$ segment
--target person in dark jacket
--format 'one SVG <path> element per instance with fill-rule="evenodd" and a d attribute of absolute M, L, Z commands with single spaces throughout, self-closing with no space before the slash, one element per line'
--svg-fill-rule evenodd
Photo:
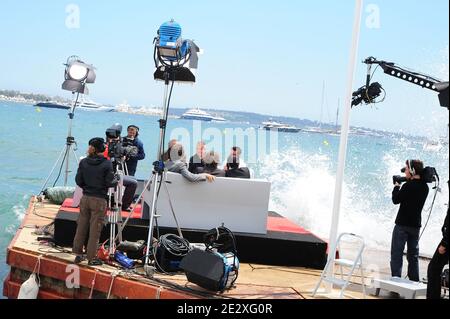
<path fill-rule="evenodd" d="M 127 167 L 128 175 L 130 176 L 134 176 L 137 168 L 138 161 L 145 159 L 145 155 L 144 148 L 142 141 L 138 138 L 139 132 L 139 128 L 135 125 L 129 125 L 127 129 L 127 137 L 123 138 L 124 143 L 126 141 L 129 145 L 137 147 L 138 151 L 136 155 L 128 156 L 127 157 L 125 162 Z"/>
<path fill-rule="evenodd" d="M 205 165 L 204 159 L 205 155 L 205 144 L 203 141 L 199 141 L 196 146 L 196 154 L 195 154 L 190 158 L 189 162 L 189 166 L 188 168 L 189 172 L 196 174 L 198 168 L 203 168 Z"/>
<path fill-rule="evenodd" d="M 248 168 L 246 167 L 240 167 L 240 159 L 238 155 L 234 155 L 234 156 L 230 155 L 227 160 L 227 164 L 226 177 L 237 178 L 241 178 L 250 179 L 250 172 Z"/>
<path fill-rule="evenodd" d="M 448 217 L 449 213 L 449 209 L 447 209 L 447 213 L 442 230 L 442 235 L 443 237 L 430 262 L 428 266 L 427 275 L 428 279 L 427 286 L 427 299 L 441 299 L 441 277 L 442 271 L 445 265 L 449 263 L 448 240 L 449 224 Z"/>
<path fill-rule="evenodd" d="M 391 247 L 391 259 L 390 264 L 392 277 L 402 277 L 403 252 L 406 243 L 407 245 L 408 277 L 410 281 L 419 281 L 419 264 L 418 260 L 419 254 L 419 236 L 421 225 L 421 213 L 428 195 L 429 189 L 427 183 L 422 181 L 420 176 L 423 170 L 423 163 L 419 160 L 406 160 L 406 167 L 401 171 L 405 171 L 407 182 L 402 186 L 396 182 L 392 194 L 392 200 L 394 204 L 401 204 L 395 222 L 395 226 L 393 231 Z"/>
<path fill-rule="evenodd" d="M 196 170 L 196 174 L 205 173 L 218 177 L 225 177 L 225 171 L 221 169 L 217 168 L 220 162 L 220 154 L 214 151 L 210 151 L 208 152 L 207 152 L 204 158 L 204 163 L 205 163 L 204 167 L 198 167 Z"/>
<path fill-rule="evenodd" d="M 83 246 L 89 231 L 88 243 L 86 248 L 87 252 L 87 257 L 89 265 L 98 265 L 102 262 L 96 258 L 99 239 L 101 231 L 103 226 L 103 222 L 107 207 L 107 198 L 108 188 L 116 186 L 118 181 L 114 173 L 111 161 L 102 156 L 105 149 L 105 141 L 101 138 L 94 138 L 89 141 L 88 156 L 80 162 L 75 179 L 78 186 L 83 189 L 83 195 L 80 202 L 80 211 L 75 238 L 73 244 L 73 252 L 77 255 L 75 259 L 75 263 L 80 263 L 83 259 Z"/>

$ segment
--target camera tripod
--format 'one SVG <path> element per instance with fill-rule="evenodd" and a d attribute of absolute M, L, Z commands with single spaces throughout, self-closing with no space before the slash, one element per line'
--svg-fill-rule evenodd
<path fill-rule="evenodd" d="M 74 114 L 78 101 L 80 92 L 79 94 L 78 92 L 76 98 L 68 114 L 69 120 L 68 134 L 66 138 L 66 143 L 59 155 L 54 165 L 44 183 L 41 189 L 39 194 L 43 193 L 46 187 L 48 182 L 59 162 L 62 157 L 62 159 L 58 175 L 52 186 L 55 186 L 60 176 L 62 169 L 65 163 L 64 186 L 67 186 L 68 176 L 70 172 L 69 167 L 69 158 L 72 153 L 77 163 L 79 163 L 78 158 L 75 152 L 77 144 L 74 137 L 72 135 L 72 126 L 73 122 Z"/>
<path fill-rule="evenodd" d="M 153 275 L 155 268 L 150 265 L 149 258 L 150 252 L 152 248 L 154 222 L 159 216 L 156 214 L 157 202 L 160 189 L 164 183 L 166 192 L 168 192 L 164 176 L 164 159 L 163 161 L 166 128 L 171 94 L 175 80 L 173 79 L 178 71 L 178 68 L 174 67 L 167 67 L 164 72 L 165 89 L 163 103 L 163 116 L 159 120 L 160 135 L 158 153 L 158 160 L 153 163 L 153 169 L 152 176 L 145 185 L 143 191 L 138 198 L 137 202 L 140 201 L 146 189 L 148 189 L 149 185 L 153 185 L 152 199 L 151 203 L 149 221 L 149 229 L 147 241 L 147 253 L 145 257 L 144 266 L 145 271 L 148 277 L 153 277 Z M 127 218 L 119 229 L 119 232 L 116 237 L 116 240 L 122 232 L 134 210 L 134 208 L 129 214 Z M 170 203 L 180 237 L 183 237 L 178 222 L 174 213 L 172 204 Z M 172 82 L 169 94 L 169 83 Z"/>
<path fill-rule="evenodd" d="M 118 178 L 118 184 L 114 188 L 110 188 L 108 192 L 108 209 L 110 213 L 107 218 L 107 221 L 110 225 L 109 248 L 109 254 L 110 258 L 114 258 L 116 244 L 116 240 L 122 241 L 122 231 L 121 233 L 122 218 L 121 214 L 122 208 L 122 197 L 124 193 L 124 167 L 126 170 L 126 165 L 123 161 L 119 161 L 115 164 L 116 166 L 115 173 Z M 114 201 L 114 205 L 112 205 L 111 199 L 115 200 Z M 116 237 L 116 229 L 120 230 L 119 231 Z"/>

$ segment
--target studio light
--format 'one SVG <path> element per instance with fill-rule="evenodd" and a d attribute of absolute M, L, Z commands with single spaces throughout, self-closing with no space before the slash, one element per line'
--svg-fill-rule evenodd
<path fill-rule="evenodd" d="M 66 64 L 65 73 L 65 80 L 62 85 L 62 89 L 70 91 L 74 93 L 88 94 L 88 90 L 85 83 L 94 83 L 96 78 L 95 69 L 92 65 L 87 64 L 80 60 L 80 58 L 76 56 L 70 56 L 67 60 Z"/>
<path fill-rule="evenodd" d="M 163 76 L 167 75 L 166 69 L 170 69 L 170 80 L 181 82 L 195 82 L 194 70 L 197 69 L 198 59 L 197 54 L 200 50 L 196 44 L 191 40 L 185 40 L 181 38 L 182 30 L 180 25 L 173 20 L 163 23 L 159 28 L 157 37 L 154 40 L 155 47 L 154 52 L 154 58 L 156 69 L 153 77 L 157 80 L 168 80 Z"/>
<path fill-rule="evenodd" d="M 44 191 L 48 182 L 59 162 L 62 158 L 58 176 L 53 184 L 53 188 L 56 184 L 62 171 L 63 166 L 65 166 L 64 179 L 64 186 L 67 186 L 69 173 L 71 172 L 69 162 L 70 155 L 72 154 L 78 164 L 78 157 L 75 152 L 77 143 L 72 135 L 72 125 L 76 107 L 77 106 L 80 94 L 88 94 L 88 90 L 85 83 L 94 83 L 96 78 L 95 69 L 92 65 L 87 64 L 80 60 L 80 58 L 76 56 L 70 56 L 65 64 L 65 71 L 64 76 L 65 80 L 62 85 L 62 89 L 65 90 L 71 91 L 74 97 L 73 104 L 68 113 L 69 121 L 69 127 L 65 145 L 41 189 L 41 195 Z"/>

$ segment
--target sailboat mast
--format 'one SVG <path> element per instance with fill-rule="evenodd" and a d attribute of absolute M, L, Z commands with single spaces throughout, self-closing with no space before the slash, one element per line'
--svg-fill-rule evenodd
<path fill-rule="evenodd" d="M 323 111 L 325 96 L 325 81 L 323 81 L 322 95 L 321 102 L 321 111 L 320 115 L 319 128 L 321 128 L 323 117 Z"/>

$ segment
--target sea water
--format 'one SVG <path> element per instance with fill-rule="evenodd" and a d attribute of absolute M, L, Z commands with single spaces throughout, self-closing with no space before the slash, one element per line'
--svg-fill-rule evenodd
<path fill-rule="evenodd" d="M 170 138 L 182 139 L 190 156 L 194 150 L 197 140 L 204 139 L 209 149 L 214 148 L 225 159 L 231 144 L 235 144 L 243 148 L 245 160 L 253 171 L 256 178 L 263 178 L 272 182 L 269 209 L 281 214 L 326 240 L 330 229 L 339 143 L 339 136 L 309 133 L 280 133 L 273 135 L 258 129 L 256 125 L 229 123 L 201 123 L 178 119 L 170 119 L 167 130 L 166 145 Z M 420 250 L 422 255 L 432 255 L 441 238 L 440 228 L 445 216 L 449 194 L 446 183 L 448 179 L 448 144 L 438 148 L 424 148 L 424 140 L 404 137 L 394 134 L 385 134 L 381 136 L 359 135 L 350 135 L 343 187 L 339 232 L 350 232 L 362 235 L 370 247 L 388 252 L 398 206 L 393 205 L 391 200 L 392 184 L 392 175 L 398 175 L 407 158 L 421 159 L 428 165 L 436 167 L 441 179 L 441 190 L 438 194 L 427 226 L 420 242 Z M 41 188 L 65 145 L 69 124 L 68 111 L 55 109 L 37 108 L 26 104 L 0 102 L 0 282 L 5 278 L 9 270 L 5 260 L 7 247 L 24 216 L 30 197 L 40 192 Z M 77 143 L 76 157 L 85 155 L 89 138 L 98 136 L 103 137 L 106 129 L 116 123 L 123 124 L 124 134 L 129 123 L 140 127 L 140 138 L 144 144 L 146 159 L 138 163 L 137 178 L 147 179 L 151 174 L 152 163 L 156 158 L 160 132 L 157 117 L 119 113 L 109 113 L 77 110 L 73 121 L 72 133 Z M 434 192 L 430 183 L 430 193 L 423 212 L 423 226 L 427 220 Z M 71 155 L 68 183 L 74 186 L 74 175 L 76 171 L 76 158 Z M 55 183 L 60 168 L 59 162 L 49 181 L 49 187 Z M 56 184 L 62 185 L 64 178 L 64 167 Z M 259 145 L 255 151 L 255 143 Z"/>

